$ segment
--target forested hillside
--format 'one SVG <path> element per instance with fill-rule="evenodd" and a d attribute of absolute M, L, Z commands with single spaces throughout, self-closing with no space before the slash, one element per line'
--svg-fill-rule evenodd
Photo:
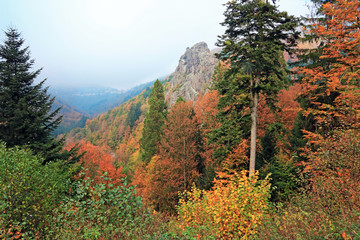
<path fill-rule="evenodd" d="M 86 114 L 82 113 L 80 110 L 76 109 L 68 104 L 65 103 L 60 100 L 55 99 L 54 104 L 53 102 L 52 109 L 54 110 L 60 108 L 59 115 L 63 117 L 61 123 L 58 128 L 53 131 L 54 135 L 58 135 L 70 132 L 73 128 L 82 127 L 84 127 L 88 118 Z"/>
<path fill-rule="evenodd" d="M 93 118 L 125 102 L 139 94 L 145 89 L 153 84 L 153 82 L 141 84 L 128 90 L 119 91 L 117 89 L 100 87 L 66 88 L 55 87 L 50 89 L 50 93 L 56 97 L 55 101 L 53 105 L 53 109 L 61 107 L 60 114 L 62 117 L 62 121 L 58 128 L 54 132 L 55 135 L 65 134 L 70 132 L 72 129 L 85 126 L 86 120 Z"/>
<path fill-rule="evenodd" d="M 275 1 L 249 0 L 236 0 L 225 3 L 224 22 L 224 33 L 218 37 L 216 59 L 205 43 L 199 43 L 185 50 L 174 73 L 164 80 L 155 82 L 133 98 L 87 122 L 83 128 L 73 129 L 66 139 L 56 140 L 50 133 L 60 124 L 56 117 L 59 110 L 50 110 L 53 101 L 41 84 L 31 88 L 32 81 L 27 81 L 31 76 L 29 55 L 20 50 L 23 42 L 16 30 L 10 29 L 7 33 L 8 40 L 0 47 L 0 111 L 0 190 L 3 197 L 0 201 L 0 234 L 1 238 L 105 239 L 360 239 L 360 61 L 359 0 L 312 1 L 315 10 L 309 18 L 300 19 L 279 10 Z M 21 59 L 23 73 L 11 72 L 12 60 L 9 48 Z M 16 88 L 29 93 L 29 98 L 41 99 L 41 107 L 34 101 L 28 101 L 29 108 L 24 108 L 26 97 L 17 99 Z M 26 125 L 33 118 L 33 109 L 38 109 L 38 117 L 30 127 Z M 16 86 L 11 79 L 21 80 Z M 17 129 L 27 129 L 28 135 Z M 41 128 L 49 130 L 41 135 Z"/>

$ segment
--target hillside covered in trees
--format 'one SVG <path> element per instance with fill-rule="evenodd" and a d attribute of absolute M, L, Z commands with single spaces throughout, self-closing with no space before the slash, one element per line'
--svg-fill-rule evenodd
<path fill-rule="evenodd" d="M 33 63 L 20 35 L 16 29 L 10 28 L 6 33 L 7 38 L 0 48 L 0 190 L 0 238 L 8 239 L 210 239 L 360 239 L 360 61 L 359 0 L 313 1 L 314 11 L 310 17 L 300 19 L 279 10 L 275 1 L 249 0 L 235 0 L 225 4 L 223 27 L 226 31 L 217 38 L 220 49 L 215 56 L 203 42 L 187 49 L 174 73 L 162 81 L 157 80 L 139 94 L 107 112 L 87 121 L 84 127 L 74 129 L 64 138 L 55 138 L 53 133 L 60 123 L 59 108 L 51 108 L 55 100 L 48 94 L 43 81 L 36 86 L 33 81 L 41 71 L 31 71 Z"/>

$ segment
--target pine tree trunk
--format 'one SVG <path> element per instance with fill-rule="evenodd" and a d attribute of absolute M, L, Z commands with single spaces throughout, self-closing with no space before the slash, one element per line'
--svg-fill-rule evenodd
<path fill-rule="evenodd" d="M 187 158 L 186 153 L 186 149 L 185 138 L 184 140 L 184 145 L 183 143 L 184 150 L 183 148 L 184 152 L 184 164 L 183 168 L 184 178 L 184 190 L 187 190 L 187 186 L 186 171 L 186 162 Z"/>
<path fill-rule="evenodd" d="M 251 131 L 251 138 L 250 155 L 250 159 L 249 174 L 250 178 L 255 172 L 256 149 L 257 129 L 257 111 L 259 94 L 256 88 L 258 85 L 259 80 L 257 79 L 256 78 L 255 89 L 252 94 L 253 100 L 253 105 L 251 115 L 252 120 Z"/>

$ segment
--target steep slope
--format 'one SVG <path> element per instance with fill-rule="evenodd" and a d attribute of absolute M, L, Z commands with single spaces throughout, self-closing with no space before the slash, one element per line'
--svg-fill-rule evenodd
<path fill-rule="evenodd" d="M 56 98 L 54 102 L 52 107 L 54 110 L 60 107 L 61 107 L 60 114 L 63 115 L 63 119 L 62 123 L 65 125 L 69 125 L 71 122 L 80 120 L 80 118 L 86 114 L 82 113 L 79 109 L 77 109 L 69 104 L 66 103 L 60 99 L 58 99 Z"/>
<path fill-rule="evenodd" d="M 71 129 L 79 127 L 84 127 L 87 119 L 89 118 L 83 113 L 79 110 L 68 104 L 64 102 L 60 99 L 55 99 L 54 104 L 53 102 L 52 109 L 54 110 L 60 107 L 61 107 L 59 114 L 63 116 L 62 121 L 57 129 L 54 130 L 54 134 L 57 135 L 68 133 Z"/>
<path fill-rule="evenodd" d="M 181 57 L 178 65 L 174 73 L 170 75 L 169 88 L 166 96 L 167 102 L 168 100 L 171 106 L 176 100 L 180 96 L 186 100 L 196 100 L 199 93 L 201 92 L 205 92 L 209 85 L 212 79 L 213 70 L 216 65 L 218 61 L 213 52 L 211 52 L 205 42 L 201 42 L 196 44 L 192 48 L 187 48 L 185 53 Z"/>
<path fill-rule="evenodd" d="M 120 91 L 116 89 L 103 87 L 99 87 L 67 88 L 63 88 L 55 87 L 50 90 L 51 94 L 56 97 L 53 106 L 53 111 L 59 107 L 62 107 L 60 113 L 63 117 L 62 123 L 60 125 L 54 132 L 55 135 L 65 134 L 76 128 L 83 128 L 87 120 L 88 119 L 118 106 L 141 93 L 145 89 L 153 84 L 153 80 L 152 82 L 145 83 L 134 87 L 128 90 Z"/>

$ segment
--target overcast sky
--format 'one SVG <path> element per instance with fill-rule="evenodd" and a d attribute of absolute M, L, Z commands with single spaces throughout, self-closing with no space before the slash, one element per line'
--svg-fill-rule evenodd
<path fill-rule="evenodd" d="M 224 4 L 226 0 L 105 0 L 0 0 L 0 39 L 2 44 L 5 38 L 4 31 L 10 26 L 15 26 L 26 40 L 25 45 L 30 47 L 31 55 L 35 60 L 35 68 L 44 67 L 41 78 L 47 78 L 48 85 L 97 85 L 125 89 L 172 73 L 177 65 L 179 59 L 186 49 L 201 41 L 205 41 L 211 49 L 215 48 L 216 37 L 224 32 L 219 23 L 223 21 Z M 306 6 L 307 0 L 279 0 L 280 10 L 285 10 L 294 15 L 305 15 L 309 12 Z"/>

